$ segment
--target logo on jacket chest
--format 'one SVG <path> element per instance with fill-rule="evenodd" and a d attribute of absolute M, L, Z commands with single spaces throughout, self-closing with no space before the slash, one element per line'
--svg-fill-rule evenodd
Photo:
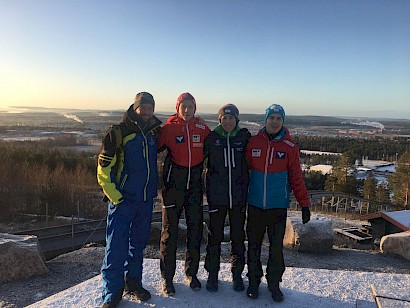
<path fill-rule="evenodd" d="M 243 142 L 234 142 L 233 144 L 236 149 L 237 152 L 243 152 L 244 148 L 243 146 Z"/>
<path fill-rule="evenodd" d="M 279 159 L 285 159 L 286 157 L 286 153 L 284 152 L 278 152 L 280 151 L 276 152 L 275 157 Z"/>
<path fill-rule="evenodd" d="M 151 138 L 148 142 L 150 146 L 154 146 L 155 144 L 155 139 L 153 138 Z"/>
<path fill-rule="evenodd" d="M 192 141 L 196 143 L 202 142 L 201 141 L 200 135 L 193 135 Z"/>
<path fill-rule="evenodd" d="M 252 149 L 252 157 L 261 157 L 261 149 Z"/>
<path fill-rule="evenodd" d="M 182 136 L 177 136 L 176 139 L 176 143 L 184 143 L 185 141 L 183 134 Z"/>

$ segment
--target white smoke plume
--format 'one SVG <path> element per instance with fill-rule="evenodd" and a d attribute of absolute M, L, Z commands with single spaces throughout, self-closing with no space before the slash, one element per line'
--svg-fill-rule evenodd
<path fill-rule="evenodd" d="M 65 114 L 61 114 L 65 117 L 69 119 L 71 119 L 77 122 L 82 123 L 83 123 L 83 121 L 75 115 L 71 114 L 69 114 L 63 113 Z"/>
<path fill-rule="evenodd" d="M 369 121 L 366 120 L 366 121 L 351 122 L 351 124 L 355 125 L 364 126 L 368 126 L 380 129 L 380 130 L 384 130 L 384 126 L 383 124 L 379 122 Z"/>

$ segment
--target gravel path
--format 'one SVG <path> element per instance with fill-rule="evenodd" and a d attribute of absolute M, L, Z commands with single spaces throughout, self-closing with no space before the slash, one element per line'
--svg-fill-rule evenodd
<path fill-rule="evenodd" d="M 49 273 L 22 281 L 13 282 L 0 286 L 0 307 L 23 307 L 64 290 L 99 274 L 102 260 L 104 255 L 104 247 L 88 247 L 56 257 L 46 263 Z M 371 250 L 369 245 L 362 246 L 335 238 L 334 250 L 328 254 L 303 253 L 288 249 L 284 250 L 286 267 L 310 268 L 357 271 L 410 274 L 410 262 L 397 256 L 387 255 Z M 351 221 L 341 218 L 333 217 L 333 229 L 348 226 L 358 226 L 364 222 L 358 221 Z M 159 245 L 151 245 L 146 248 L 145 257 L 150 258 L 159 258 Z M 222 262 L 229 262 L 229 243 L 222 243 Z M 180 246 L 177 252 L 178 259 L 184 260 L 184 247 Z M 266 264 L 268 248 L 264 247 L 262 251 L 262 263 Z M 201 259 L 204 260 L 205 245 L 201 249 Z"/>

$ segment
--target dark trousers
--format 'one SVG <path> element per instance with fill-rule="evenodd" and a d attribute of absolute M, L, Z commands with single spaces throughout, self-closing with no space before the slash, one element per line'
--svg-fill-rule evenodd
<path fill-rule="evenodd" d="M 224 237 L 224 228 L 226 216 L 229 212 L 229 214 L 231 249 L 230 253 L 231 259 L 231 273 L 240 275 L 243 272 L 245 261 L 244 255 L 245 251 L 245 247 L 244 243 L 245 235 L 244 226 L 246 214 L 246 206 L 234 206 L 231 210 L 226 206 L 211 206 L 209 213 L 210 218 L 209 229 L 210 232 L 208 236 L 207 251 L 204 268 L 209 272 L 218 272 L 220 267 L 221 243 Z"/>
<path fill-rule="evenodd" d="M 178 226 L 182 211 L 185 210 L 185 215 L 187 227 L 187 234 L 185 258 L 185 274 L 188 276 L 195 276 L 199 270 L 200 250 L 203 228 L 203 217 L 202 194 L 202 190 L 194 188 L 188 190 L 172 188 L 166 188 L 163 192 L 164 205 L 162 211 L 162 230 L 160 246 L 160 263 L 161 277 L 168 279 L 174 278 L 176 267 L 176 255 L 178 235 Z"/>
<path fill-rule="evenodd" d="M 247 225 L 246 229 L 248 240 L 248 275 L 249 279 L 261 279 L 263 272 L 260 258 L 261 254 L 261 248 L 264 235 L 267 230 L 270 245 L 269 246 L 269 256 L 266 273 L 266 278 L 269 285 L 275 283 L 282 281 L 282 276 L 285 270 L 285 267 L 283 253 L 283 241 L 286 227 L 287 209 L 269 209 L 265 210 L 249 205 L 248 210 Z"/>

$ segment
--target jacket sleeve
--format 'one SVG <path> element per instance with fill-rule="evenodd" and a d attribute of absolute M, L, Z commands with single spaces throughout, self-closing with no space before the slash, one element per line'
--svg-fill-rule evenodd
<path fill-rule="evenodd" d="M 161 152 L 165 150 L 166 148 L 166 133 L 168 129 L 168 124 L 164 124 L 160 129 L 159 131 L 158 138 L 158 152 Z"/>
<path fill-rule="evenodd" d="M 113 168 L 115 165 L 117 159 L 116 154 L 116 145 L 115 134 L 112 128 L 107 131 L 107 133 L 103 139 L 100 153 L 98 157 L 97 178 L 98 183 L 102 188 L 105 195 L 115 206 L 123 201 L 123 197 L 121 193 L 117 188 L 115 181 L 115 176 L 113 173 Z"/>
<path fill-rule="evenodd" d="M 299 149 L 295 144 L 295 148 L 293 150 L 291 158 L 289 161 L 288 174 L 289 172 L 289 182 L 292 189 L 295 195 L 297 201 L 301 207 L 310 207 L 310 200 L 305 183 L 303 179 L 301 167 L 300 166 Z"/>
<path fill-rule="evenodd" d="M 210 152 L 210 144 L 209 133 L 208 135 L 205 139 L 204 143 L 204 147 L 203 152 L 204 158 L 205 160 L 208 156 Z"/>
<path fill-rule="evenodd" d="M 245 148 L 245 157 L 244 162 L 247 170 L 249 173 L 250 165 L 250 159 L 248 159 L 248 147 L 249 139 L 251 138 L 251 134 L 248 129 L 245 136 L 246 141 Z"/>
<path fill-rule="evenodd" d="M 253 139 L 249 138 L 246 145 L 246 159 L 247 165 L 249 170 L 250 169 L 252 164 L 251 145 L 252 140 Z"/>

